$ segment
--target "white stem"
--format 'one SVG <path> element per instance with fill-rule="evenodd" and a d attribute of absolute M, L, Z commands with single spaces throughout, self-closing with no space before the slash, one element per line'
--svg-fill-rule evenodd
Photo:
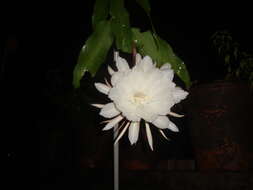
<path fill-rule="evenodd" d="M 114 190 L 119 190 L 119 143 L 115 143 L 114 146 Z M 114 128 L 114 135 L 113 139 L 117 138 L 119 130 L 118 132 L 117 127 L 118 129 L 118 123 Z"/>

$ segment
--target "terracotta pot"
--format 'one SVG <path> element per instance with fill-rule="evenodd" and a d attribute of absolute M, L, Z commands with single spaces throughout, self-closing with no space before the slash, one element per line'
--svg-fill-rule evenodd
<path fill-rule="evenodd" d="M 187 104 L 187 112 L 191 138 L 196 159 L 196 165 L 199 170 L 231 170 L 235 171 L 242 170 L 251 170 L 253 167 L 253 145 L 252 141 L 253 127 L 252 121 L 253 117 L 253 95 L 248 84 L 237 82 L 232 82 L 218 81 L 211 83 L 197 85 L 191 88 Z"/>

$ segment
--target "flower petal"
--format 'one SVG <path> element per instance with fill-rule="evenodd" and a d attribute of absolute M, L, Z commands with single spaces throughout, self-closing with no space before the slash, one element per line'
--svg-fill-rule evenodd
<path fill-rule="evenodd" d="M 110 130 L 112 128 L 124 118 L 120 115 L 118 116 L 117 117 L 113 119 L 108 123 L 107 124 L 102 130 L 104 131 L 105 130 Z"/>
<path fill-rule="evenodd" d="M 149 145 L 152 151 L 153 151 L 153 142 L 152 135 L 149 124 L 146 122 L 145 123 L 146 133 Z"/>
<path fill-rule="evenodd" d="M 162 73 L 164 77 L 168 79 L 170 81 L 172 81 L 174 77 L 174 71 L 169 69 L 165 69 L 167 70 L 161 70 Z"/>
<path fill-rule="evenodd" d="M 149 56 L 145 56 L 139 63 L 140 64 L 136 65 L 136 67 L 137 69 L 142 71 L 145 72 L 149 70 L 150 69 L 154 68 L 154 66 L 152 60 Z"/>
<path fill-rule="evenodd" d="M 90 104 L 93 106 L 99 108 L 103 108 L 104 106 L 104 104 Z"/>
<path fill-rule="evenodd" d="M 109 66 L 106 68 L 108 68 L 108 72 L 111 76 L 112 75 L 116 72 Z"/>
<path fill-rule="evenodd" d="M 104 94 L 108 95 L 110 88 L 110 87 L 102 83 L 95 83 L 95 87 L 96 87 L 98 91 Z"/>
<path fill-rule="evenodd" d="M 119 127 L 117 123 L 114 127 L 114 136 L 113 139 L 114 137 L 114 141 L 117 137 L 120 130 L 124 125 L 125 127 L 126 121 L 127 120 L 124 120 Z"/>
<path fill-rule="evenodd" d="M 169 117 L 163 116 L 158 116 L 157 119 L 152 122 L 155 126 L 161 129 L 165 129 L 167 128 L 173 131 L 173 132 L 177 132 L 179 131 L 176 125 L 167 118 Z"/>
<path fill-rule="evenodd" d="M 136 55 L 136 64 L 138 64 L 142 59 L 141 55 L 138 53 Z"/>
<path fill-rule="evenodd" d="M 112 75 L 111 79 L 111 83 L 113 86 L 124 76 L 122 72 L 116 72 Z"/>
<path fill-rule="evenodd" d="M 99 114 L 104 117 L 106 118 L 110 118 L 114 117 L 119 114 L 121 113 L 116 109 L 116 108 L 114 104 L 115 103 L 109 103 L 105 105 L 104 105 Z"/>
<path fill-rule="evenodd" d="M 160 68 L 162 70 L 164 70 L 171 69 L 171 65 L 168 63 L 163 64 Z"/>
<path fill-rule="evenodd" d="M 186 98 L 186 97 L 189 93 L 185 91 L 179 87 L 175 87 L 174 91 L 173 92 L 173 96 L 175 103 L 178 103 L 182 100 Z"/>
<path fill-rule="evenodd" d="M 140 124 L 139 122 L 132 122 L 129 128 L 128 135 L 129 140 L 131 144 L 132 145 L 136 143 L 138 139 L 139 134 L 139 130 Z"/>
<path fill-rule="evenodd" d="M 165 139 L 169 141 L 170 140 L 164 133 L 161 129 L 159 131 Z"/>
<path fill-rule="evenodd" d="M 117 62 L 119 55 L 118 51 L 114 51 L 114 61 Z"/>
<path fill-rule="evenodd" d="M 174 132 L 179 132 L 179 130 L 176 125 L 172 122 L 170 121 L 168 128 Z"/>
<path fill-rule="evenodd" d="M 142 63 L 150 66 L 152 65 L 153 67 L 153 62 L 150 56 L 146 56 L 142 59 Z"/>
<path fill-rule="evenodd" d="M 129 66 L 127 62 L 123 57 L 122 59 L 119 55 L 116 62 L 116 65 L 118 69 L 118 71 L 123 72 L 128 71 L 129 70 Z"/>
<path fill-rule="evenodd" d="M 179 114 L 172 112 L 167 113 L 172 116 L 180 118 L 180 117 L 184 117 L 184 115 Z"/>
<path fill-rule="evenodd" d="M 161 129 L 165 129 L 168 128 L 170 121 L 167 116 L 158 116 L 157 119 L 152 122 L 155 126 Z"/>
<path fill-rule="evenodd" d="M 110 83 L 108 82 L 106 78 L 105 77 L 105 82 L 107 86 L 111 88 L 112 87 Z"/>
<path fill-rule="evenodd" d="M 130 122 L 128 122 L 125 126 L 124 128 L 118 136 L 114 143 L 115 144 L 119 141 L 126 131 L 130 124 Z"/>

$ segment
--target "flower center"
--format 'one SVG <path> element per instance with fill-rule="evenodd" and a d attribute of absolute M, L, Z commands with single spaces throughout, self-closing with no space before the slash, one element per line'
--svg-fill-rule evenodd
<path fill-rule="evenodd" d="M 133 103 L 134 103 L 138 105 L 142 105 L 147 102 L 148 96 L 141 92 L 136 92 L 133 96 L 133 100 L 132 98 Z"/>

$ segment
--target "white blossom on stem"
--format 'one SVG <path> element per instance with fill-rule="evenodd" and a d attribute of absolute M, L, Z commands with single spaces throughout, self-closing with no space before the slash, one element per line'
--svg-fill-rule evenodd
<path fill-rule="evenodd" d="M 111 76 L 110 84 L 106 79 L 106 84 L 100 83 L 94 83 L 98 91 L 108 96 L 111 101 L 110 103 L 104 105 L 100 104 L 91 104 L 100 109 L 100 115 L 110 119 L 105 122 L 107 123 L 103 130 L 107 130 L 111 129 L 121 122 L 123 123 L 120 128 L 121 132 L 115 141 L 116 144 L 128 129 L 128 136 L 129 140 L 132 145 L 136 143 L 139 135 L 140 121 L 144 119 L 147 137 L 150 148 L 153 150 L 153 141 L 150 126 L 154 126 L 158 128 L 162 135 L 167 139 L 162 130 L 169 129 L 175 132 L 179 131 L 177 127 L 173 122 L 169 120 L 168 115 L 175 117 L 181 117 L 184 115 L 180 115 L 171 111 L 171 108 L 182 100 L 185 99 L 188 93 L 179 87 L 173 82 L 174 72 L 171 68 L 171 65 L 167 63 L 158 69 L 150 57 L 146 56 L 142 58 L 140 54 L 136 53 L 136 64 L 131 68 L 125 59 L 119 56 L 117 51 L 114 57 L 116 63 L 117 71 L 115 71 L 108 65 L 108 71 Z"/>

